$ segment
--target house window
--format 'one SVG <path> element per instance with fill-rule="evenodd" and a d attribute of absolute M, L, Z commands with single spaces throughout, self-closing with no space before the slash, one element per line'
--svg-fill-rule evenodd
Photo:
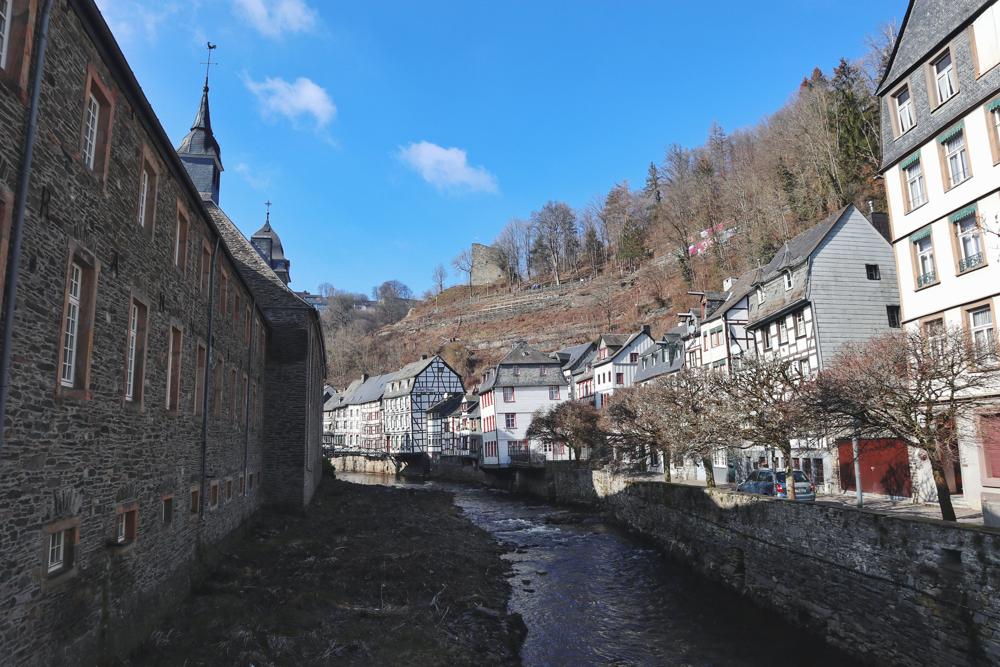
<path fill-rule="evenodd" d="M 944 151 L 948 177 L 949 187 L 954 187 L 968 179 L 970 175 L 963 131 L 959 131 L 942 142 L 942 150 Z"/>
<path fill-rule="evenodd" d="M 762 305 L 765 301 L 765 295 L 764 291 L 762 287 L 758 287 L 756 291 L 758 305 Z"/>
<path fill-rule="evenodd" d="M 977 308 L 969 311 L 969 321 L 973 344 L 978 358 L 984 362 L 995 363 L 997 359 L 997 352 L 992 313 L 989 306 Z"/>
<path fill-rule="evenodd" d="M 918 289 L 938 282 L 937 280 L 932 240 L 928 229 L 927 233 L 913 242 L 914 253 L 916 260 L 917 277 L 916 278 L 916 285 Z"/>
<path fill-rule="evenodd" d="M 873 281 L 877 281 L 881 279 L 880 273 L 880 269 L 878 264 L 865 264 L 867 279 Z"/>
<path fill-rule="evenodd" d="M 972 29 L 975 47 L 974 51 L 977 57 L 977 75 L 980 76 L 1000 63 L 1000 6 L 994 4 L 987 8 L 973 23 Z"/>
<path fill-rule="evenodd" d="M 783 273 L 784 283 L 784 288 L 786 291 L 792 289 L 793 285 L 793 280 L 792 275 L 790 271 L 786 271 Z"/>
<path fill-rule="evenodd" d="M 205 241 L 202 246 L 201 259 L 200 291 L 203 295 L 208 292 L 211 272 L 211 261 L 212 251 L 207 241 Z"/>
<path fill-rule="evenodd" d="M 946 332 L 943 319 L 940 318 L 924 322 L 923 327 L 923 333 L 930 353 L 939 357 L 944 355 L 946 343 Z"/>
<path fill-rule="evenodd" d="M 624 374 L 620 372 L 616 373 L 615 374 L 615 383 L 616 385 L 620 385 L 624 384 Z"/>
<path fill-rule="evenodd" d="M 520 367 L 518 366 L 514 366 L 513 369 L 513 374 L 516 378 L 520 376 Z"/>
<path fill-rule="evenodd" d="M 194 396 L 194 415 L 202 415 L 205 392 L 205 372 L 207 360 L 207 352 L 205 346 L 199 343 L 197 346 L 196 359 L 195 389 Z"/>
<path fill-rule="evenodd" d="M 517 427 L 516 413 L 505 413 L 505 427 L 508 429 L 513 429 Z"/>
<path fill-rule="evenodd" d="M 175 234 L 174 260 L 175 266 L 183 272 L 186 268 L 187 254 L 187 238 L 189 226 L 187 217 L 182 212 L 178 211 Z"/>
<path fill-rule="evenodd" d="M 219 358 L 215 364 L 212 381 L 213 397 L 213 415 L 220 416 L 223 412 L 223 395 L 224 371 L 224 366 L 223 359 Z"/>
<path fill-rule="evenodd" d="M 170 326 L 170 334 L 168 356 L 168 380 L 166 408 L 171 411 L 179 410 L 182 354 L 182 333 L 180 329 Z"/>
<path fill-rule="evenodd" d="M 138 503 L 132 503 L 128 505 L 119 506 L 116 511 L 115 536 L 115 542 L 120 545 L 127 544 L 134 542 L 137 536 L 138 516 Z"/>
<path fill-rule="evenodd" d="M 143 159 L 141 168 L 137 217 L 137 223 L 147 234 L 151 234 L 155 217 L 155 208 L 157 181 L 157 175 L 147 160 Z"/>
<path fill-rule="evenodd" d="M 238 374 L 235 366 L 230 369 L 229 389 L 230 391 L 229 399 L 230 397 L 229 414 L 235 421 L 238 417 L 237 410 L 239 393 L 237 388 Z"/>
<path fill-rule="evenodd" d="M 189 515 L 197 515 L 200 510 L 200 490 L 196 487 L 192 487 L 190 492 Z"/>
<path fill-rule="evenodd" d="M 161 515 L 163 524 L 168 525 L 172 524 L 173 512 L 173 495 L 163 497 L 161 507 L 162 511 Z"/>
<path fill-rule="evenodd" d="M 225 499 L 227 502 L 231 501 L 233 493 L 233 483 L 232 479 L 226 479 L 225 482 Z"/>
<path fill-rule="evenodd" d="M 88 77 L 85 95 L 85 102 L 81 143 L 81 156 L 86 167 L 103 178 L 106 168 L 106 156 L 110 141 L 111 106 L 110 97 L 98 80 L 95 74 L 91 72 Z"/>
<path fill-rule="evenodd" d="M 806 330 L 805 311 L 801 310 L 794 314 L 794 323 L 796 336 L 800 338 L 806 336 Z"/>
<path fill-rule="evenodd" d="M 907 86 L 903 86 L 893 97 L 896 108 L 896 116 L 899 135 L 904 134 L 915 125 L 912 100 Z"/>
<path fill-rule="evenodd" d="M 958 220 L 953 224 L 960 255 L 959 260 L 959 273 L 984 265 L 985 257 L 983 250 L 981 232 L 975 211 Z"/>
<path fill-rule="evenodd" d="M 83 289 L 83 268 L 74 261 L 71 265 L 63 339 L 63 357 L 61 375 L 62 386 L 73 387 L 75 383 L 77 365 L 76 363 L 79 344 L 79 336 L 81 309 L 81 300 Z"/>
<path fill-rule="evenodd" d="M 11 14 L 11 4 L 12 0 L 0 0 L 0 69 L 5 68 L 9 47 Z"/>
<path fill-rule="evenodd" d="M 145 304 L 134 298 L 130 301 L 126 355 L 125 396 L 126 401 L 137 403 L 141 402 L 143 395 L 143 384 L 148 310 Z"/>
<path fill-rule="evenodd" d="M 248 476 L 248 487 L 249 491 L 253 491 L 254 487 L 255 479 L 255 475 L 251 472 Z"/>
<path fill-rule="evenodd" d="M 629 362 L 632 363 L 637 363 L 639 358 L 639 356 L 638 352 L 632 352 L 629 356 Z"/>
<path fill-rule="evenodd" d="M 73 567 L 78 533 L 78 525 L 66 526 L 68 522 L 78 524 L 77 518 L 69 520 L 63 520 L 45 528 L 44 533 L 46 576 L 54 577 L 68 571 Z"/>
<path fill-rule="evenodd" d="M 249 397 L 249 380 L 246 374 L 244 374 L 242 380 L 242 387 L 241 400 L 238 407 L 239 419 L 241 425 L 245 420 L 245 412 Z"/>
<path fill-rule="evenodd" d="M 902 169 L 905 180 L 908 210 L 912 210 L 926 203 L 926 189 L 920 161 L 917 159 Z"/>
<path fill-rule="evenodd" d="M 239 493 L 241 496 L 245 495 L 246 491 L 245 476 L 241 474 L 239 477 Z"/>
<path fill-rule="evenodd" d="M 504 402 L 514 402 L 515 398 L 515 391 L 513 387 L 504 387 L 503 392 Z"/>
<path fill-rule="evenodd" d="M 549 400 L 560 400 L 560 386 L 549 386 Z"/>
<path fill-rule="evenodd" d="M 769 325 L 762 329 L 761 328 L 761 333 L 762 343 L 765 350 L 770 350 L 772 347 L 772 343 Z"/>
<path fill-rule="evenodd" d="M 787 342 L 787 332 L 785 318 L 783 317 L 776 321 L 776 342 L 778 346 L 780 346 Z"/>
<path fill-rule="evenodd" d="M 228 272 L 224 269 L 221 271 L 219 303 L 219 312 L 224 315 L 228 312 L 229 287 L 229 279 Z"/>
<path fill-rule="evenodd" d="M 799 376 L 804 378 L 809 376 L 810 372 L 810 363 L 809 358 L 805 358 L 797 361 L 797 368 Z"/>
<path fill-rule="evenodd" d="M 210 508 L 217 508 L 219 501 L 219 481 L 212 481 L 210 484 Z"/>
<path fill-rule="evenodd" d="M 888 326 L 892 328 L 901 328 L 901 317 L 900 306 L 896 305 L 887 305 L 886 307 L 888 323 Z"/>
<path fill-rule="evenodd" d="M 932 69 L 937 97 L 937 104 L 942 104 L 955 95 L 957 91 L 957 82 L 951 56 L 949 51 L 945 51 L 939 58 L 932 62 Z"/>

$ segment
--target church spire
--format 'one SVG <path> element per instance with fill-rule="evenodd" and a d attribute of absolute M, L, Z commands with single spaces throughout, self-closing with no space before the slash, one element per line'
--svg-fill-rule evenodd
<path fill-rule="evenodd" d="M 207 42 L 208 57 L 205 63 L 206 69 L 203 92 L 198 110 L 189 132 L 182 141 L 177 151 L 195 185 L 202 194 L 208 194 L 217 205 L 219 201 L 220 176 L 223 169 L 221 158 L 221 150 L 212 130 L 209 102 L 209 68 L 216 63 L 211 61 L 212 52 L 217 46 Z"/>

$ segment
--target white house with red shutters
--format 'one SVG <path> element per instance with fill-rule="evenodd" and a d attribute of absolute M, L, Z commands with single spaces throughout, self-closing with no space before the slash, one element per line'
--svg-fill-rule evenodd
<path fill-rule="evenodd" d="M 567 447 L 546 445 L 527 439 L 527 431 L 537 410 L 548 410 L 570 398 L 569 384 L 565 376 L 559 359 L 537 350 L 520 340 L 507 355 L 493 368 L 488 369 L 484 375 L 479 391 L 483 438 L 481 463 L 482 467 L 507 467 L 515 465 L 529 465 L 558 460 L 570 460 L 571 452 Z"/>
<path fill-rule="evenodd" d="M 593 385 L 595 406 L 600 409 L 608 396 L 612 395 L 616 389 L 632 386 L 642 354 L 654 346 L 654 341 L 650 334 L 650 329 L 647 324 L 639 332 L 632 334 L 604 334 L 598 343 L 597 354 L 593 364 Z"/>

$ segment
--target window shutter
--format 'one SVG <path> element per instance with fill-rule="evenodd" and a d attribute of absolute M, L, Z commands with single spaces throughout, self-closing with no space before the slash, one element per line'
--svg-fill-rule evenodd
<path fill-rule="evenodd" d="M 964 130 L 964 121 L 957 123 L 941 134 L 937 137 L 937 141 L 942 144 L 946 143 Z"/>
<path fill-rule="evenodd" d="M 910 242 L 915 243 L 931 236 L 931 229 L 929 225 L 922 229 L 910 235 Z"/>
<path fill-rule="evenodd" d="M 978 70 L 980 74 L 989 70 L 1000 62 L 1000 30 L 998 30 L 998 21 L 1000 14 L 997 10 L 997 6 L 993 5 L 985 10 L 973 23 L 973 30 L 978 61 Z"/>

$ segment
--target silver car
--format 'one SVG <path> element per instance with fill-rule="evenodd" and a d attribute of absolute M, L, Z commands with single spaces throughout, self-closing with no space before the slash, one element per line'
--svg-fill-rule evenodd
<path fill-rule="evenodd" d="M 787 498 L 786 471 L 777 471 L 766 467 L 752 472 L 746 480 L 737 486 L 738 491 L 754 493 L 782 498 Z M 816 497 L 815 487 L 806 474 L 796 469 L 793 473 L 795 488 L 795 501 L 814 501 Z"/>

